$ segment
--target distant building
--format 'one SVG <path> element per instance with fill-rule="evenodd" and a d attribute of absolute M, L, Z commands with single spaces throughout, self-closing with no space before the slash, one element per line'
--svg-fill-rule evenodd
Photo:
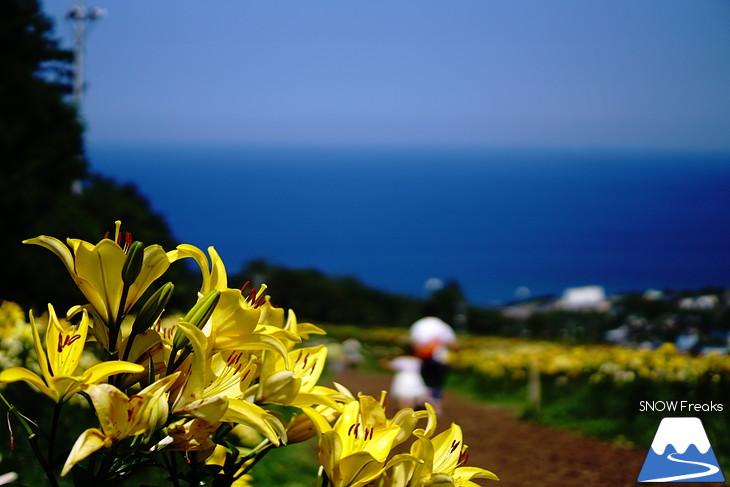
<path fill-rule="evenodd" d="M 584 286 L 565 289 L 562 296 L 556 303 L 556 308 L 571 311 L 599 311 L 604 312 L 609 310 L 611 303 L 607 300 L 605 291 L 602 286 Z"/>
<path fill-rule="evenodd" d="M 708 310 L 716 308 L 720 302 L 716 295 L 702 295 L 704 296 L 693 297 L 687 297 L 680 300 L 678 305 L 680 309 L 693 310 Z"/>
<path fill-rule="evenodd" d="M 662 291 L 654 289 L 649 289 L 644 292 L 643 297 L 645 300 L 650 301 L 656 301 L 664 299 L 664 294 Z"/>

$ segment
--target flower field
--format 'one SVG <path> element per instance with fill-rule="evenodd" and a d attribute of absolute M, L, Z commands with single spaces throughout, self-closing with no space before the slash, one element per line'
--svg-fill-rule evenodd
<path fill-rule="evenodd" d="M 463 348 L 453 354 L 452 364 L 455 369 L 479 375 L 489 379 L 523 379 L 531 368 L 535 368 L 541 375 L 563 383 L 580 380 L 595 383 L 614 384 L 618 385 L 638 381 L 647 381 L 666 384 L 679 383 L 697 384 L 705 381 L 720 384 L 730 372 L 730 357 L 717 354 L 695 357 L 680 353 L 670 342 L 656 349 L 640 349 L 606 345 L 575 345 L 571 346 L 555 343 L 502 338 L 471 338 L 464 343 Z"/>
<path fill-rule="evenodd" d="M 665 416 L 694 416 L 702 418 L 706 424 L 715 450 L 724 458 L 730 458 L 730 421 L 726 418 L 730 404 L 730 356 L 715 354 L 694 357 L 678 351 L 672 343 L 666 343 L 654 350 L 607 345 L 576 345 L 512 338 L 468 336 L 461 335 L 458 350 L 451 352 L 451 387 L 484 400 L 506 402 L 519 405 L 525 418 L 573 429 L 599 438 L 646 447 L 650 444 L 659 422 Z M 370 345 L 375 354 L 388 353 L 392 344 L 407 342 L 407 329 L 381 328 L 362 332 L 359 338 Z"/>

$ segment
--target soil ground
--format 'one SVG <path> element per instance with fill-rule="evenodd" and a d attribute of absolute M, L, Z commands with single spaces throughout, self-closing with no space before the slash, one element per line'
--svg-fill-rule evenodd
<path fill-rule="evenodd" d="M 477 481 L 483 486 L 506 487 L 611 487 L 661 485 L 635 482 L 647 452 L 586 438 L 569 431 L 561 430 L 530 422 L 519 420 L 513 410 L 504 406 L 478 403 L 447 391 L 444 397 L 443 409 L 437 431 L 441 431 L 454 422 L 462 427 L 469 454 L 469 465 L 478 466 L 492 471 L 500 477 L 500 483 L 484 480 Z M 375 396 L 389 387 L 390 377 L 386 374 L 376 374 L 356 371 L 341 373 L 333 379 L 347 387 L 354 393 L 361 392 Z M 685 486 L 696 486 L 727 485 L 714 483 L 680 483 Z"/>

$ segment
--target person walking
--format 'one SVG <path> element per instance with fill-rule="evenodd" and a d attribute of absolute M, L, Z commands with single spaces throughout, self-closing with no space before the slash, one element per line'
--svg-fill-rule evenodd
<path fill-rule="evenodd" d="M 437 413 L 441 412 L 443 388 L 447 379 L 449 370 L 448 360 L 449 348 L 453 348 L 456 344 L 456 336 L 450 325 L 438 317 L 439 309 L 435 303 L 428 302 L 424 305 L 423 312 L 424 316 L 412 324 L 409 331 L 410 341 L 416 356 L 422 360 L 421 369 L 421 374 L 430 394 L 429 402 Z"/>
<path fill-rule="evenodd" d="M 391 383 L 390 392 L 390 396 L 396 400 L 398 409 L 410 408 L 413 409 L 421 409 L 430 396 L 429 390 L 426 386 L 420 373 L 422 360 L 414 355 L 412 348 L 409 344 L 404 347 L 403 353 L 390 360 L 384 362 L 384 366 L 395 372 Z"/>

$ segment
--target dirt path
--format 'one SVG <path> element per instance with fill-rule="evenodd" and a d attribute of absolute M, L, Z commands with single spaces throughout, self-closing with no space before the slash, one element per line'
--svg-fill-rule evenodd
<path fill-rule="evenodd" d="M 510 409 L 499 406 L 480 404 L 467 400 L 457 395 L 447 393 L 444 398 L 443 414 L 439 419 L 439 432 L 453 422 L 462 426 L 465 441 L 469 448 L 469 464 L 489 469 L 498 475 L 501 480 L 498 484 L 490 481 L 479 481 L 481 485 L 499 487 L 612 487 L 658 485 L 637 483 L 636 479 L 643 463 L 646 451 L 618 447 L 608 443 L 584 438 L 573 433 L 519 420 Z M 352 390 L 374 395 L 388 389 L 390 377 L 386 375 L 356 372 L 349 372 L 336 376 L 336 380 Z M 681 483 L 685 486 L 704 486 L 721 484 L 695 483 Z"/>

